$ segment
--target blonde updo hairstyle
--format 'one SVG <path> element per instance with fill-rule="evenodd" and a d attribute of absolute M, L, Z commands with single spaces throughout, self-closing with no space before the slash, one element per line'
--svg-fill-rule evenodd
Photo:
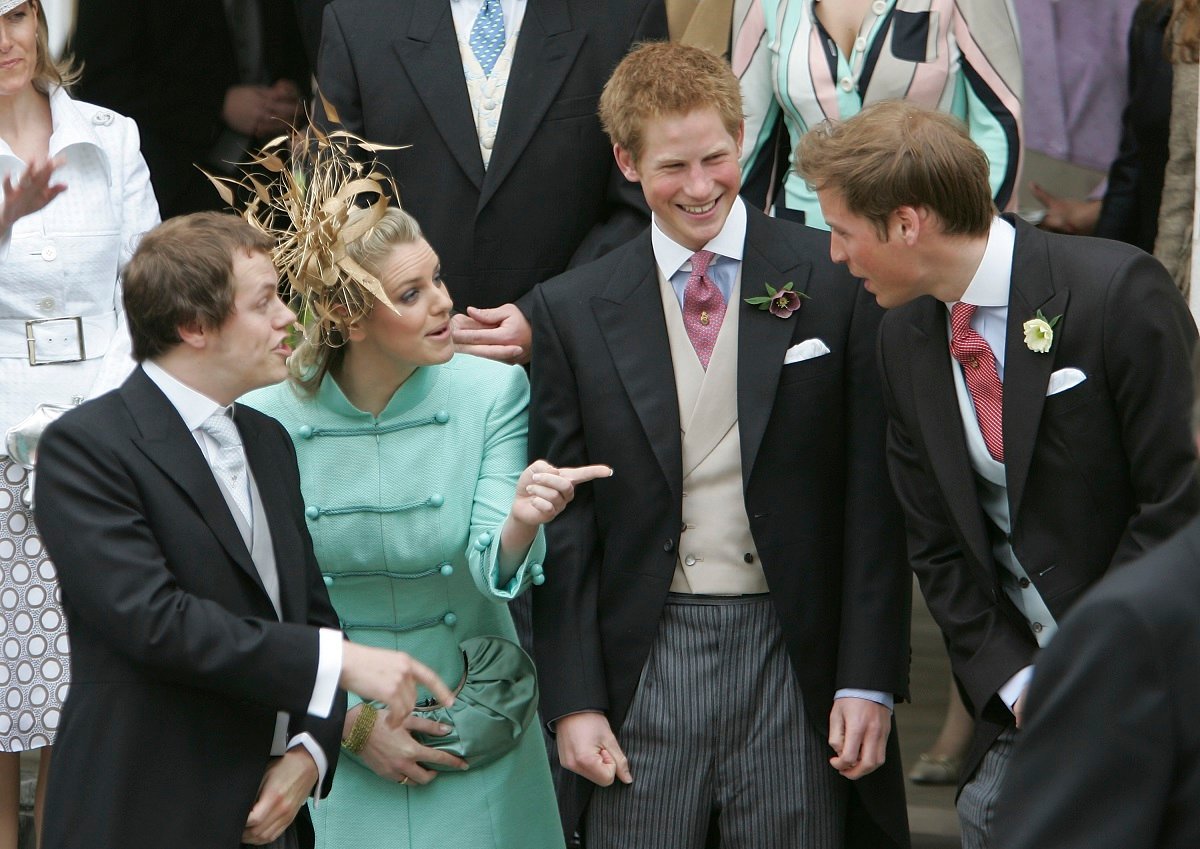
<path fill-rule="evenodd" d="M 330 370 L 338 367 L 344 355 L 350 327 L 365 318 L 373 309 L 380 308 L 374 296 L 362 297 L 362 289 L 349 298 L 343 287 L 358 285 L 345 277 L 339 284 L 343 289 L 343 297 L 335 298 L 337 305 L 334 309 L 326 311 L 320 320 L 326 325 L 319 333 L 306 333 L 289 362 L 293 383 L 306 393 L 314 394 Z M 415 243 L 423 238 L 421 228 L 413 216 L 397 207 L 389 207 L 378 221 L 359 238 L 345 245 L 346 255 L 377 279 L 383 265 L 395 248 Z M 351 226 L 371 211 L 367 209 L 355 209 L 350 212 L 346 225 Z"/>

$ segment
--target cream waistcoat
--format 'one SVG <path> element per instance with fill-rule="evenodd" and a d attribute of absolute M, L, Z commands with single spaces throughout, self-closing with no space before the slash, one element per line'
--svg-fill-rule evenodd
<path fill-rule="evenodd" d="M 739 269 L 726 314 L 706 372 L 701 365 L 684 326 L 679 301 L 668 280 L 658 276 L 675 376 L 681 425 L 683 488 L 682 513 L 684 525 L 671 592 L 707 595 L 731 595 L 767 592 L 768 588 L 750 531 L 744 501 L 737 405 L 737 355 L 741 274 Z"/>

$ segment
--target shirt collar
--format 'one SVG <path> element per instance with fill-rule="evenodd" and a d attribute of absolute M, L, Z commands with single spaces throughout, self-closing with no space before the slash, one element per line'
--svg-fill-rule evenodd
<path fill-rule="evenodd" d="M 229 408 L 219 404 L 205 395 L 186 385 L 170 374 L 155 362 L 148 360 L 141 363 L 144 372 L 159 388 L 179 413 L 189 431 L 194 431 L 213 414 L 227 410 L 232 411 L 232 404 Z"/>
<path fill-rule="evenodd" d="M 104 166 L 107 178 L 111 179 L 111 165 L 108 155 L 95 130 L 94 124 L 111 124 L 115 118 L 114 113 L 99 109 L 90 119 L 84 115 L 77 102 L 72 99 L 63 88 L 57 87 L 49 94 L 52 133 L 49 143 L 49 155 L 53 157 L 76 145 L 90 145 L 96 149 Z M 0 157 L 17 158 L 6 142 L 0 139 Z"/>
<path fill-rule="evenodd" d="M 975 275 L 961 297 L 960 301 L 980 307 L 1006 307 L 1009 301 L 1015 234 L 1013 225 L 996 216 L 991 223 L 986 248 Z"/>
<path fill-rule="evenodd" d="M 703 247 L 719 256 L 741 262 L 743 255 L 747 223 L 747 215 L 744 202 L 740 197 L 736 197 L 720 232 Z M 652 217 L 651 238 L 656 263 L 664 278 L 668 280 L 690 261 L 694 251 L 675 242 L 660 228 L 656 217 Z"/>

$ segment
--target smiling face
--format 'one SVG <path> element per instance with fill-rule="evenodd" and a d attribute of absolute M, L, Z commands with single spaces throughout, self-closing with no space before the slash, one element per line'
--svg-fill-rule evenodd
<path fill-rule="evenodd" d="M 744 127 L 740 127 L 736 139 L 726 130 L 715 108 L 696 109 L 684 115 L 664 115 L 648 120 L 643 128 L 641 153 L 635 159 L 632 152 L 617 145 L 614 150 L 618 164 L 627 179 L 641 184 L 644 195 L 659 227 L 675 242 L 693 251 L 700 250 L 720 232 L 740 188 L 741 171 L 738 163 Z"/>
<path fill-rule="evenodd" d="M 12 96 L 31 86 L 32 79 L 37 65 L 37 10 L 33 3 L 24 3 L 0 16 L 0 96 Z"/>
<path fill-rule="evenodd" d="M 865 288 L 875 296 L 879 305 L 886 309 L 899 306 L 925 293 L 915 269 L 912 247 L 904 237 L 898 215 L 894 212 L 888 223 L 888 239 L 883 239 L 874 221 L 850 211 L 840 190 L 831 187 L 819 189 L 817 193 L 823 216 L 830 227 L 830 254 L 834 262 L 845 264 L 854 276 L 862 279 Z"/>
<path fill-rule="evenodd" d="M 234 296 L 233 311 L 217 329 L 204 331 L 205 371 L 214 382 L 208 392 L 218 403 L 227 403 L 254 389 L 280 382 L 288 376 L 286 361 L 291 351 L 285 340 L 297 316 L 279 298 L 277 272 L 269 256 L 264 253 L 239 250 L 234 252 L 232 280 Z"/>
<path fill-rule="evenodd" d="M 395 246 L 380 264 L 378 277 L 395 310 L 377 303 L 369 314 L 350 328 L 350 341 L 356 359 L 388 371 L 414 371 L 417 367 L 448 362 L 454 351 L 450 328 L 450 316 L 453 303 L 442 280 L 439 258 L 424 238 L 413 242 Z"/>

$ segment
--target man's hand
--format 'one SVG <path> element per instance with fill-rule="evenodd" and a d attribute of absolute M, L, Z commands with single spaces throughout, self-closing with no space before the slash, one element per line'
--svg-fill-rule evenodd
<path fill-rule="evenodd" d="M 837 753 L 830 760 L 831 765 L 846 778 L 855 780 L 872 772 L 884 763 L 886 754 L 886 743 L 890 733 L 891 713 L 885 706 L 869 700 L 851 697 L 847 697 L 834 700 L 830 718 L 829 746 Z"/>
<path fill-rule="evenodd" d="M 409 714 L 398 727 L 393 727 L 388 723 L 381 724 L 377 721 L 362 750 L 361 757 L 374 772 L 384 778 L 403 783 L 427 784 L 437 777 L 437 771 L 424 768 L 420 763 L 436 763 L 462 770 L 468 769 L 468 763 L 450 753 L 422 745 L 413 738 L 411 732 L 419 732 L 436 736 L 442 736 L 450 732 L 450 728 L 425 718 Z M 380 710 L 381 719 L 391 711 Z"/>
<path fill-rule="evenodd" d="M 451 325 L 456 351 L 511 364 L 526 364 L 530 360 L 532 341 L 532 330 L 526 318 L 514 304 L 505 304 L 492 309 L 467 308 L 466 314 L 454 315 Z"/>
<path fill-rule="evenodd" d="M 281 79 L 272 86 L 254 85 L 236 85 L 226 90 L 222 112 L 222 119 L 226 125 L 237 132 L 255 139 L 264 139 L 272 135 L 287 133 L 297 120 L 301 107 L 298 90 L 293 82 Z"/>
<path fill-rule="evenodd" d="M 600 786 L 610 786 L 616 778 L 626 784 L 631 784 L 633 780 L 628 761 L 616 740 L 606 717 L 595 711 L 568 715 L 558 720 L 555 727 L 559 757 L 561 765 Z"/>
<path fill-rule="evenodd" d="M 304 746 L 295 746 L 287 751 L 283 756 L 273 760 L 268 767 L 261 783 L 256 801 L 248 816 L 241 840 L 245 844 L 258 845 L 268 844 L 277 839 L 291 823 L 311 792 L 318 778 L 317 766 Z"/>
<path fill-rule="evenodd" d="M 1047 208 L 1040 226 L 1044 230 L 1075 235 L 1089 235 L 1093 233 L 1099 218 L 1102 202 L 1098 200 L 1082 200 L 1060 197 L 1049 192 L 1036 183 L 1031 183 L 1030 188 L 1036 199 Z"/>
<path fill-rule="evenodd" d="M 54 171 L 65 164 L 65 157 L 61 155 L 48 159 L 34 158 L 14 184 L 11 174 L 6 174 L 3 180 L 3 207 L 0 211 L 0 234 L 7 232 L 16 221 L 47 206 L 53 199 L 66 190 L 66 184 L 50 182 Z"/>
<path fill-rule="evenodd" d="M 390 707 L 384 723 L 393 728 L 401 727 L 416 703 L 417 684 L 424 685 L 442 705 L 449 706 L 455 702 L 454 696 L 445 683 L 430 669 L 405 653 L 365 646 L 348 641 L 343 644 L 343 662 L 338 686 L 360 696 L 365 700 L 382 702 Z"/>
<path fill-rule="evenodd" d="M 1023 725 L 1026 701 L 1028 693 L 1028 685 L 1021 692 L 1021 693 L 1012 707 L 1012 711 L 1015 719 L 1015 724 L 1018 729 Z"/>

